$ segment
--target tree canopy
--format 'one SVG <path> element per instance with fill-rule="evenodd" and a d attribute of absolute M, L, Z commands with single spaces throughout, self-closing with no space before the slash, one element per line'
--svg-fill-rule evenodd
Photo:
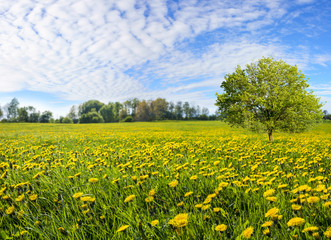
<path fill-rule="evenodd" d="M 223 89 L 223 93 L 217 95 L 216 105 L 223 116 L 226 116 L 224 120 L 234 126 L 239 126 L 253 130 L 262 130 L 267 132 L 269 136 L 269 140 L 273 140 L 273 132 L 276 130 L 281 130 L 293 132 L 300 132 L 306 130 L 318 122 L 323 116 L 321 109 L 322 105 L 312 91 L 307 91 L 308 85 L 307 80 L 302 72 L 298 70 L 297 66 L 292 66 L 281 60 L 275 60 L 272 58 L 262 58 L 258 62 L 249 64 L 243 69 L 239 66 L 236 67 L 235 72 L 226 75 L 224 80 L 221 85 Z"/>

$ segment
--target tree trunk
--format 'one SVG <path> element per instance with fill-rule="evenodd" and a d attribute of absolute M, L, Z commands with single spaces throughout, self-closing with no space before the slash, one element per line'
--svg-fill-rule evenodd
<path fill-rule="evenodd" d="M 273 141 L 274 139 L 272 134 L 272 130 L 271 129 L 268 133 L 269 139 L 269 141 Z"/>

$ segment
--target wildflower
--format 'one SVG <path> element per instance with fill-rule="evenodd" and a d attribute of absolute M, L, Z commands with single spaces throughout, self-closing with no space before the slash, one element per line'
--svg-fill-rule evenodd
<path fill-rule="evenodd" d="M 275 190 L 273 189 L 269 189 L 271 190 L 266 190 L 268 191 L 264 192 L 263 197 L 266 197 L 264 198 L 271 196 L 275 193 Z"/>
<path fill-rule="evenodd" d="M 79 193 L 75 193 L 73 196 L 73 198 L 76 198 L 74 199 L 80 198 L 83 194 L 83 192 L 77 192 Z"/>
<path fill-rule="evenodd" d="M 154 196 L 156 194 L 156 190 L 155 189 L 151 189 L 149 193 L 149 196 Z"/>
<path fill-rule="evenodd" d="M 184 205 L 184 202 L 182 201 L 176 205 L 179 207 L 180 207 Z"/>
<path fill-rule="evenodd" d="M 248 227 L 248 228 L 244 230 L 242 234 L 244 238 L 248 239 L 251 238 L 252 234 L 253 234 L 254 228 L 252 226 Z"/>
<path fill-rule="evenodd" d="M 277 216 L 277 214 L 279 211 L 279 209 L 275 207 L 275 208 L 270 209 L 265 215 L 265 217 L 270 217 Z"/>
<path fill-rule="evenodd" d="M 178 180 L 174 180 L 168 184 L 170 187 L 175 188 L 178 184 Z"/>
<path fill-rule="evenodd" d="M 81 197 L 80 200 L 84 202 L 95 202 L 95 198 L 88 196 L 84 196 L 86 197 Z"/>
<path fill-rule="evenodd" d="M 295 217 L 295 218 L 290 219 L 287 224 L 288 226 L 289 227 L 300 226 L 304 224 L 305 222 L 305 220 L 304 219 L 299 217 Z"/>
<path fill-rule="evenodd" d="M 101 218 L 99 219 L 104 220 L 105 218 L 105 216 L 103 215 L 99 217 Z"/>
<path fill-rule="evenodd" d="M 210 205 L 205 205 L 200 209 L 205 210 L 210 209 L 208 208 L 212 205 L 208 204 Z"/>
<path fill-rule="evenodd" d="M 146 198 L 145 201 L 146 202 L 151 202 L 155 199 L 154 198 L 153 196 L 150 196 Z"/>
<path fill-rule="evenodd" d="M 25 197 L 23 193 L 22 195 L 21 195 L 16 198 L 15 199 L 16 202 L 20 202 L 24 200 Z"/>
<path fill-rule="evenodd" d="M 263 225 L 262 223 L 262 227 L 267 227 L 271 226 L 274 222 L 272 221 L 269 221 L 265 222 Z"/>
<path fill-rule="evenodd" d="M 301 210 L 302 206 L 301 208 L 301 205 L 292 204 L 294 205 L 291 206 L 292 210 L 299 211 L 297 210 Z"/>
<path fill-rule="evenodd" d="M 331 227 L 327 227 L 329 228 L 324 232 L 324 236 L 328 237 L 326 238 L 331 238 Z"/>
<path fill-rule="evenodd" d="M 195 207 L 198 208 L 202 208 L 203 206 L 203 204 L 196 204 Z"/>
<path fill-rule="evenodd" d="M 217 225 L 215 228 L 216 232 L 217 231 L 223 232 L 227 230 L 227 225 L 223 224 L 219 224 L 221 225 Z"/>
<path fill-rule="evenodd" d="M 197 175 L 193 175 L 195 176 L 190 177 L 190 180 L 195 180 L 199 177 Z"/>
<path fill-rule="evenodd" d="M 29 196 L 29 198 L 31 201 L 35 201 L 37 199 L 38 195 L 37 194 L 33 194 Z"/>
<path fill-rule="evenodd" d="M 157 226 L 155 225 L 159 224 L 159 220 L 153 220 L 151 223 L 152 226 Z"/>
<path fill-rule="evenodd" d="M 320 198 L 318 197 L 310 197 L 305 200 L 309 203 L 315 203 L 319 202 Z"/>
<path fill-rule="evenodd" d="M 319 228 L 315 226 L 310 226 L 312 227 L 308 227 L 303 230 L 302 229 L 302 233 L 309 232 L 318 231 Z"/>
<path fill-rule="evenodd" d="M 135 195 L 131 195 L 127 197 L 124 201 L 126 203 L 131 201 L 137 196 Z"/>
<path fill-rule="evenodd" d="M 187 197 L 193 194 L 192 190 L 191 192 L 187 192 L 184 196 L 185 197 Z"/>
<path fill-rule="evenodd" d="M 10 207 L 6 210 L 6 214 L 10 215 L 14 213 L 15 208 L 16 207 L 12 206 Z"/>
<path fill-rule="evenodd" d="M 263 230 L 263 234 L 265 235 L 269 235 L 270 234 L 270 230 L 271 229 L 267 228 Z"/>
<path fill-rule="evenodd" d="M 329 208 L 327 207 L 331 206 L 331 202 L 325 202 L 324 205 L 325 208 Z"/>
<path fill-rule="evenodd" d="M 90 178 L 89 181 L 90 183 L 94 183 L 98 181 L 98 178 Z"/>
<path fill-rule="evenodd" d="M 275 202 L 277 201 L 277 198 L 275 197 L 268 197 L 266 198 L 268 201 Z"/>
<path fill-rule="evenodd" d="M 183 214 L 179 214 L 174 217 L 176 218 L 171 219 L 168 223 L 174 227 L 175 228 L 180 228 L 186 226 L 187 226 L 188 222 L 188 214 L 184 213 Z"/>

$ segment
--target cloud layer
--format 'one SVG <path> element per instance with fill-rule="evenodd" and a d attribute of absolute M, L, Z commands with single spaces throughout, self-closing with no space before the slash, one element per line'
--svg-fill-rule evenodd
<path fill-rule="evenodd" d="M 310 69 L 311 64 L 317 64 L 328 67 L 331 59 L 330 55 L 323 53 L 313 54 L 311 48 L 304 45 L 293 46 L 282 41 L 274 31 L 286 33 L 286 25 L 292 26 L 296 19 L 314 1 L 298 0 L 296 4 L 302 8 L 293 12 L 293 6 L 282 0 L 228 1 L 203 1 L 187 0 L 183 1 L 139 0 L 112 1 L 106 0 L 47 0 L 43 1 L 21 0 L 0 2 L 0 92 L 9 92 L 25 90 L 53 93 L 66 100 L 77 100 L 98 99 L 102 101 L 122 101 L 132 97 L 147 98 L 165 97 L 171 100 L 191 101 L 201 105 L 213 106 L 215 92 L 219 90 L 219 86 L 225 73 L 232 71 L 237 64 L 242 65 L 264 56 L 273 56 L 284 59 L 305 69 Z"/>

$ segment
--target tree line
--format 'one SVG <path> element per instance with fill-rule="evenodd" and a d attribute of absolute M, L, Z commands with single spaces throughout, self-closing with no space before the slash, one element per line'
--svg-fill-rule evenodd
<path fill-rule="evenodd" d="M 106 104 L 96 100 L 90 100 L 83 103 L 78 106 L 72 106 L 69 112 L 66 116 L 62 116 L 55 120 L 51 111 L 47 111 L 41 112 L 36 110 L 33 106 L 19 107 L 19 101 L 14 97 L 10 102 L 0 109 L 0 116 L 2 122 L 26 122 L 57 123 L 98 123 L 121 122 L 144 121 L 173 120 L 217 120 L 217 114 L 209 114 L 208 108 L 193 105 L 188 102 L 177 101 L 176 103 L 167 101 L 163 98 L 158 98 L 154 100 L 141 100 L 134 98 L 128 100 L 122 103 L 118 102 L 110 102 Z"/>

